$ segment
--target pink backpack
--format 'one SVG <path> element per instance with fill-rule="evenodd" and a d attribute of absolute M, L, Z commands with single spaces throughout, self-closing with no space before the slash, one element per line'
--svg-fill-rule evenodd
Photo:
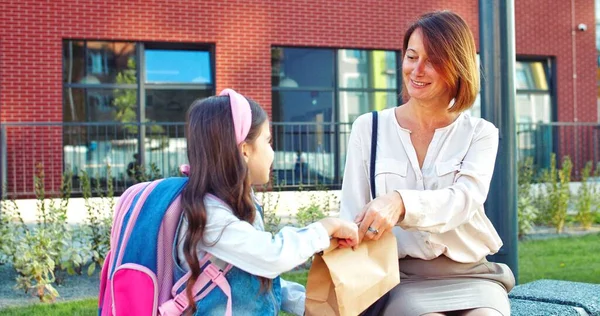
<path fill-rule="evenodd" d="M 191 305 L 183 289 L 190 276 L 189 272 L 178 280 L 174 279 L 175 258 L 174 247 L 177 229 L 182 215 L 180 200 L 180 193 L 187 182 L 188 178 L 169 178 L 134 185 L 126 190 L 120 198 L 115 210 L 110 240 L 110 250 L 107 255 L 101 273 L 98 316 L 150 315 L 173 316 L 182 314 Z M 232 315 L 231 296 L 231 289 L 224 275 L 233 267 L 224 263 L 207 254 L 201 261 L 202 273 L 193 288 L 194 304 L 200 300 L 217 286 L 227 297 L 226 315 Z"/>

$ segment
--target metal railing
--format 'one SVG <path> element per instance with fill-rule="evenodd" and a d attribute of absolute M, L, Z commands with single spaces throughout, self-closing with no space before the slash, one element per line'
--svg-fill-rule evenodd
<path fill-rule="evenodd" d="M 73 191 L 75 195 L 81 192 L 81 177 L 84 171 L 88 174 L 94 186 L 98 183 L 104 187 L 108 178 L 112 178 L 114 187 L 117 194 L 136 182 L 154 178 L 178 175 L 179 166 L 187 161 L 184 123 L 1 123 L 0 128 L 0 180 L 7 195 L 16 198 L 33 197 L 35 190 L 34 177 L 39 171 L 38 166 L 43 166 L 46 192 L 51 195 L 59 194 L 62 174 L 68 173 L 72 175 Z M 341 184 L 351 123 L 274 123 L 272 125 L 273 147 L 275 151 L 271 187 L 284 190 L 300 188 L 315 189 L 320 187 L 339 188 Z M 517 150 L 518 160 L 531 155 L 538 170 L 549 167 L 551 153 L 556 153 L 558 161 L 567 155 L 572 159 L 574 180 L 578 178 L 580 171 L 587 161 L 600 162 L 600 125 L 596 123 L 535 123 L 537 124 L 517 124 Z"/>
<path fill-rule="evenodd" d="M 84 172 L 89 176 L 93 186 L 106 187 L 107 179 L 111 177 L 115 192 L 119 194 L 132 184 L 149 179 L 179 175 L 179 166 L 187 162 L 187 158 L 184 123 L 94 123 L 1 123 L 1 143 L 0 166 L 5 165 L 0 176 L 4 177 L 3 188 L 8 196 L 16 198 L 34 197 L 35 188 L 34 178 L 40 171 L 39 167 L 43 165 L 45 190 L 50 196 L 60 193 L 61 178 L 63 174 L 71 174 L 74 196 L 82 193 L 81 178 Z M 346 149 L 346 143 L 350 130 L 350 123 L 272 123 L 273 147 L 275 151 L 271 187 L 278 189 L 316 188 L 321 187 L 340 188 Z"/>
<path fill-rule="evenodd" d="M 579 180 L 581 171 L 587 162 L 592 162 L 595 167 L 600 161 L 600 124 L 596 123 L 582 123 L 554 122 L 552 123 L 523 123 L 517 124 L 517 151 L 518 159 L 522 159 L 526 157 L 532 157 L 536 170 L 542 170 L 550 167 L 551 155 L 554 152 L 558 165 L 567 156 L 573 161 L 572 180 L 576 181 Z"/>

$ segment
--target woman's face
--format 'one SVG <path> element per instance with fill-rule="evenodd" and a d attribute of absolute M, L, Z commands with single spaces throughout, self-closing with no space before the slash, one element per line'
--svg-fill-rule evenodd
<path fill-rule="evenodd" d="M 423 35 L 421 29 L 417 28 L 410 36 L 407 48 L 404 57 L 402 65 L 403 79 L 405 85 L 409 96 L 417 100 L 424 101 L 433 100 L 449 96 L 450 92 L 448 87 L 440 74 L 434 67 L 432 63 L 429 59 L 423 41 Z"/>

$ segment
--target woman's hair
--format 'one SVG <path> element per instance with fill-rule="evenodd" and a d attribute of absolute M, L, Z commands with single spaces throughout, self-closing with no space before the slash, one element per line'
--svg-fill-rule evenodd
<path fill-rule="evenodd" d="M 204 99 L 194 101 L 187 114 L 186 132 L 187 136 L 187 152 L 190 168 L 188 182 L 182 191 L 181 200 L 184 214 L 189 224 L 184 240 L 183 251 L 191 272 L 191 276 L 187 284 L 186 291 L 189 301 L 193 303 L 192 288 L 201 273 L 197 251 L 198 242 L 206 243 L 203 237 L 207 219 L 207 215 L 204 200 L 206 194 L 212 194 L 226 203 L 232 210 L 236 217 L 251 224 L 255 221 L 256 210 L 251 194 L 251 184 L 247 165 L 237 143 L 235 135 L 229 96 L 214 96 Z M 250 130 L 244 142 L 252 144 L 260 133 L 262 124 L 267 121 L 267 113 L 253 100 L 248 99 L 252 116 Z M 265 278 L 261 278 L 261 288 L 268 288 L 272 282 Z M 196 310 L 195 304 L 191 303 L 192 313 Z"/>
<path fill-rule="evenodd" d="M 470 108 L 473 104 L 479 91 L 479 73 L 476 60 L 476 49 L 473 35 L 465 21 L 458 15 L 450 11 L 437 11 L 423 15 L 409 27 L 404 36 L 403 45 L 403 59 L 406 52 L 410 37 L 416 29 L 421 29 L 425 50 L 434 68 L 439 72 L 453 94 L 454 104 L 448 111 L 455 112 L 461 112 Z M 405 88 L 402 95 L 405 99 L 409 97 Z"/>

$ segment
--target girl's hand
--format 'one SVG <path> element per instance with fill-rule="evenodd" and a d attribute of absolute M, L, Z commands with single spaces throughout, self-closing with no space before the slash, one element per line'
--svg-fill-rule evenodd
<path fill-rule="evenodd" d="M 359 215 L 355 218 L 355 222 L 359 225 L 359 242 L 366 238 L 372 240 L 378 240 L 385 231 L 389 230 L 404 218 L 404 213 L 405 213 L 403 201 L 401 195 L 395 191 L 376 198 L 367 204 L 363 209 Z"/>
<path fill-rule="evenodd" d="M 353 222 L 337 218 L 329 217 L 331 218 L 325 218 L 319 221 L 325 228 L 331 237 L 339 239 L 339 245 L 343 248 L 348 247 L 352 247 L 357 245 L 359 240 L 358 233 L 358 226 Z"/>

